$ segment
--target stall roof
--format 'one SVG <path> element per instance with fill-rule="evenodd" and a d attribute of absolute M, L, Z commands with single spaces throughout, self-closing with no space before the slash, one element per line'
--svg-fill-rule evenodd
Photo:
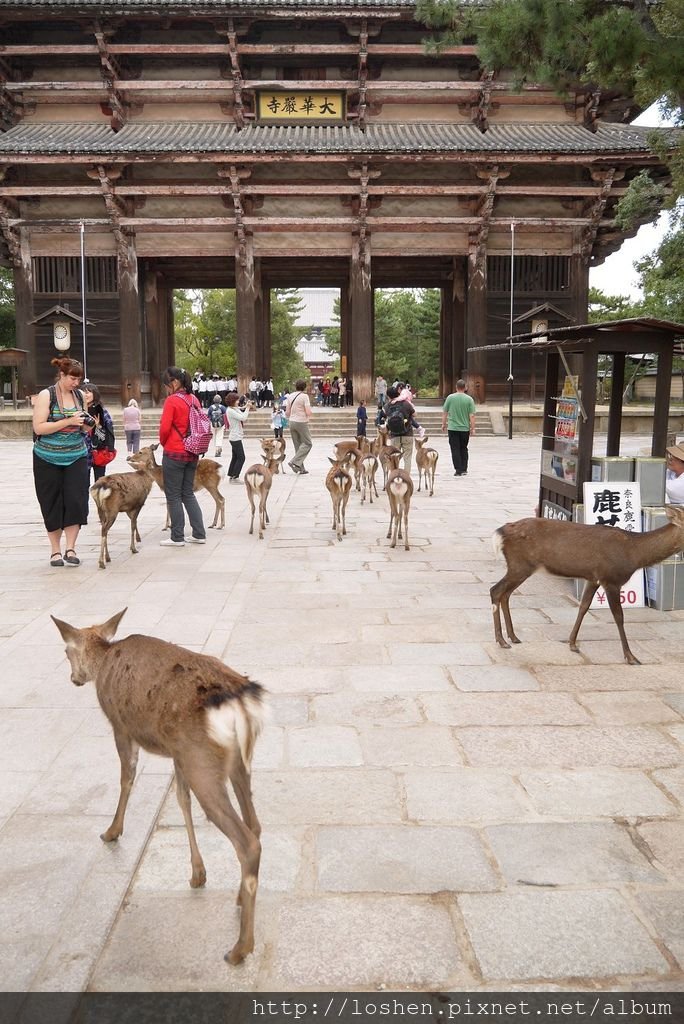
<path fill-rule="evenodd" d="M 509 342 L 468 348 L 468 351 L 503 351 L 511 348 L 520 349 L 546 350 L 552 348 L 574 349 L 595 343 L 600 347 L 601 341 L 611 341 L 611 349 L 619 335 L 626 336 L 625 343 L 643 344 L 645 338 L 667 342 L 668 336 L 674 344 L 676 338 L 684 338 L 684 324 L 647 317 L 633 318 L 587 324 L 548 328 L 542 335 L 527 333 L 513 336 Z"/>

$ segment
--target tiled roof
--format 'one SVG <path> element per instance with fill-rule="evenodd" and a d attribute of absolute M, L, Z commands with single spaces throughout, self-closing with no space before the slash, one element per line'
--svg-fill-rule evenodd
<path fill-rule="evenodd" d="M 595 133 L 575 124 L 534 124 L 494 125 L 484 134 L 471 124 L 371 124 L 363 131 L 356 126 L 298 126 L 250 125 L 240 130 L 228 123 L 129 123 L 115 134 L 106 124 L 21 122 L 0 136 L 0 155 L 38 155 L 73 154 L 114 156 L 135 153 L 255 154 L 259 153 L 330 154 L 454 153 L 459 152 L 496 153 L 595 153 L 650 152 L 647 137 L 652 129 L 603 123 Z"/>

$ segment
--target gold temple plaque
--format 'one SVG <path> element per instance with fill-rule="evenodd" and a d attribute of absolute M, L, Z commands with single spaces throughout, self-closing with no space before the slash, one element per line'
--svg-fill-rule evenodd
<path fill-rule="evenodd" d="M 266 91 L 258 93 L 257 117 L 259 121 L 279 121 L 314 122 L 329 121 L 340 122 L 344 120 L 345 112 L 345 93 L 340 91 L 324 91 Z"/>

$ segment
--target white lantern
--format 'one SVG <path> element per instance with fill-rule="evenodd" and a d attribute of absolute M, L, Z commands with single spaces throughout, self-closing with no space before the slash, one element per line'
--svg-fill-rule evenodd
<path fill-rule="evenodd" d="M 53 339 L 55 348 L 60 352 L 68 352 L 71 343 L 70 330 L 70 325 L 69 321 L 55 321 L 53 324 Z"/>

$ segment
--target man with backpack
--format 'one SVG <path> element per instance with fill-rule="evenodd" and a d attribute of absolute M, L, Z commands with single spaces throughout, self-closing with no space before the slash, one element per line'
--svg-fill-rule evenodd
<path fill-rule="evenodd" d="M 214 453 L 215 457 L 220 457 L 222 453 L 222 446 L 224 434 L 226 407 L 222 404 L 220 395 L 216 394 L 208 410 L 209 417 L 212 427 L 214 446 Z"/>
<path fill-rule="evenodd" d="M 411 402 L 400 398 L 396 387 L 392 386 L 387 389 L 388 401 L 384 409 L 389 443 L 402 451 L 404 468 L 406 472 L 411 473 L 412 456 L 414 446 L 413 437 L 413 430 L 411 422 L 415 413 L 415 409 Z"/>

